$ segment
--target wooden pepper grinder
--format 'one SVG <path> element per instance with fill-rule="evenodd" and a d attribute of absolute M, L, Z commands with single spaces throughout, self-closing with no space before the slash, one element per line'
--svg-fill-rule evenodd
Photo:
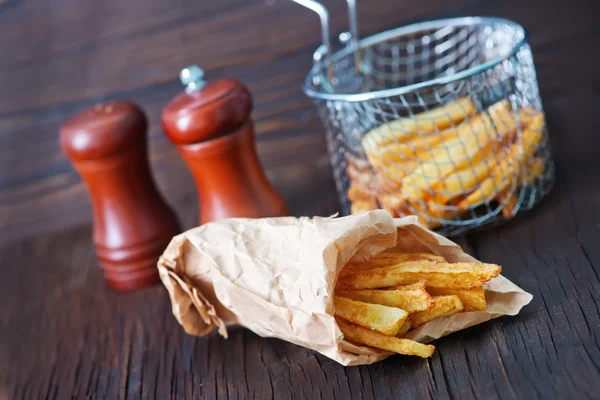
<path fill-rule="evenodd" d="M 150 285 L 158 281 L 156 262 L 173 236 L 181 232 L 174 214 L 161 197 L 151 176 L 147 156 L 147 120 L 142 110 L 134 104 L 127 102 L 107 102 L 85 110 L 67 120 L 62 126 L 60 132 L 60 141 L 63 151 L 70 159 L 88 187 L 93 207 L 94 221 L 94 241 L 97 255 L 107 283 L 116 290 L 127 291 Z"/>
<path fill-rule="evenodd" d="M 252 108 L 252 98 L 247 88 L 237 81 L 230 79 L 220 80 L 206 84 L 203 80 L 203 72 L 197 65 L 181 70 L 181 81 L 186 85 L 186 90 L 171 100 L 162 112 L 162 124 L 167 135 L 176 146 L 186 162 L 194 177 L 197 187 L 200 203 L 200 224 L 216 220 L 234 217 L 247 217 L 252 218 L 284 216 L 289 214 L 283 199 L 269 183 L 261 166 L 256 152 L 254 128 L 250 115 Z"/>

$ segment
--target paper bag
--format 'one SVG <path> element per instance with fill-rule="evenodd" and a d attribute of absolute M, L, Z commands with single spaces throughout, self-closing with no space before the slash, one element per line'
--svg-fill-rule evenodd
<path fill-rule="evenodd" d="M 394 219 L 386 211 L 378 210 L 340 218 L 304 218 L 232 219 L 209 223 L 175 236 L 158 262 L 160 276 L 170 295 L 173 313 L 186 332 L 193 335 L 204 335 L 216 328 L 222 336 L 227 337 L 227 325 L 239 323 L 262 337 L 275 337 L 315 350 L 344 365 L 370 364 L 390 356 L 389 352 L 345 342 L 333 316 L 333 292 L 339 272 L 348 261 L 364 261 L 389 248 L 396 247 L 405 252 L 430 252 L 444 257 L 450 262 L 475 261 L 453 242 L 424 228 L 414 216 Z M 487 311 L 461 313 L 432 321 L 410 332 L 408 337 L 421 342 L 427 342 L 467 327 L 504 315 L 514 315 L 533 298 L 501 275 L 486 284 Z"/>

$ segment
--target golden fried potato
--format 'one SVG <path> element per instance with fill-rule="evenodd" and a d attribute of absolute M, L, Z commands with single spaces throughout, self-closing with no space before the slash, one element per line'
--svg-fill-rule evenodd
<path fill-rule="evenodd" d="M 366 200 L 358 200 L 352 201 L 351 206 L 351 214 L 355 214 L 361 212 L 367 211 L 374 210 L 379 208 L 377 203 L 376 200 L 372 199 L 368 199 Z"/>
<path fill-rule="evenodd" d="M 514 191 L 508 191 L 504 190 L 499 196 L 498 200 L 500 204 L 503 204 L 502 211 L 503 217 L 508 220 L 514 216 L 516 210 L 517 202 L 517 193 Z"/>
<path fill-rule="evenodd" d="M 400 163 L 388 164 L 382 167 L 381 165 L 374 167 L 374 171 L 376 171 L 377 175 L 381 177 L 382 181 L 385 180 L 380 186 L 384 192 L 391 193 L 399 192 L 402 186 L 404 178 L 411 174 L 419 165 L 419 162 L 415 160 L 407 160 Z"/>
<path fill-rule="evenodd" d="M 358 184 L 352 181 L 348 190 L 347 195 L 348 199 L 352 202 L 359 201 L 370 201 L 374 199 L 373 193 L 366 187 Z"/>
<path fill-rule="evenodd" d="M 445 204 L 452 199 L 470 192 L 481 182 L 491 174 L 497 165 L 496 158 L 487 158 L 473 165 L 467 164 L 463 169 L 448 176 L 441 181 L 432 186 L 435 193 L 433 201 L 438 204 Z"/>
<path fill-rule="evenodd" d="M 463 304 L 466 310 L 475 310 L 482 311 L 486 310 L 487 305 L 486 302 L 484 287 L 479 287 L 467 290 L 460 290 L 444 288 L 438 288 L 430 287 L 426 289 L 432 296 L 443 296 L 454 295 L 459 297 Z"/>
<path fill-rule="evenodd" d="M 531 164 L 526 165 L 526 169 L 525 173 L 524 182 L 526 184 L 532 184 L 535 180 L 540 178 L 545 172 L 546 164 L 543 158 L 539 157 L 535 157 L 531 163 Z"/>
<path fill-rule="evenodd" d="M 352 290 L 363 289 L 375 289 L 412 283 L 425 280 L 428 286 L 433 287 L 460 289 L 471 289 L 482 285 L 486 282 L 499 275 L 502 267 L 493 264 L 475 263 L 447 263 L 431 261 L 408 261 L 389 266 L 362 271 L 356 271 L 340 277 L 337 284 L 340 289 Z"/>
<path fill-rule="evenodd" d="M 445 258 L 429 253 L 401 253 L 394 249 L 389 249 L 378 254 L 368 261 L 355 263 L 356 262 L 350 262 L 346 264 L 340 272 L 340 277 L 358 271 L 364 271 L 378 268 L 385 267 L 399 263 L 411 261 L 434 261 L 445 262 Z M 400 286 L 399 289 L 408 288 L 408 286 Z M 421 282 L 416 284 L 422 284 L 424 289 L 425 283 Z M 410 285 L 414 288 L 418 286 Z"/>
<path fill-rule="evenodd" d="M 366 329 L 356 325 L 347 322 L 339 318 L 335 319 L 346 340 L 360 344 L 400 354 L 419 356 L 423 358 L 431 357 L 435 348 L 433 345 L 422 344 L 411 340 L 387 336 L 378 332 Z"/>
<path fill-rule="evenodd" d="M 411 328 L 412 326 L 409 320 L 407 319 L 402 326 L 398 332 L 396 336 L 396 337 L 400 338 L 404 336 Z"/>
<path fill-rule="evenodd" d="M 336 295 L 334 299 L 335 315 L 343 319 L 372 330 L 376 330 L 387 335 L 395 336 L 406 319 L 409 313 L 404 310 L 393 307 L 388 307 L 383 305 L 366 303 L 345 298 Z"/>
<path fill-rule="evenodd" d="M 336 291 L 336 295 L 346 298 L 363 302 L 375 304 L 379 304 L 391 307 L 396 307 L 404 310 L 408 312 L 422 311 L 427 309 L 433 305 L 433 300 L 427 291 L 423 288 L 410 288 L 408 289 L 382 290 L 340 290 Z"/>
<path fill-rule="evenodd" d="M 476 113 L 476 107 L 473 101 L 469 97 L 464 97 L 457 100 L 437 108 L 417 114 L 409 118 L 404 118 L 386 123 L 369 131 L 362 139 L 363 146 L 367 151 L 372 148 L 384 146 L 390 143 L 401 142 L 405 142 L 421 135 L 430 133 L 439 132 L 457 125 Z"/>
<path fill-rule="evenodd" d="M 447 176 L 473 163 L 479 163 L 497 147 L 500 140 L 514 131 L 518 128 L 518 121 L 511 109 L 510 104 L 506 99 L 489 107 L 487 112 L 478 114 L 470 121 L 460 126 L 458 135 L 455 139 L 447 141 L 432 151 L 431 161 L 423 163 L 403 180 L 403 191 L 407 199 L 413 201 L 421 200 L 427 197 L 426 194 L 443 179 Z"/>
<path fill-rule="evenodd" d="M 390 170 L 395 166 L 411 163 L 415 166 L 420 162 L 431 160 L 432 150 L 443 143 L 456 138 L 459 132 L 457 128 L 451 128 L 439 133 L 434 133 L 423 136 L 417 136 L 407 142 L 401 143 L 388 143 L 383 146 L 371 147 L 366 150 L 367 157 L 373 168 L 380 169 L 385 173 L 385 169 Z M 411 168 L 401 168 L 407 173 L 415 167 Z"/>
<path fill-rule="evenodd" d="M 409 205 L 405 200 L 401 192 L 397 191 L 398 192 L 384 193 L 377 197 L 382 208 L 389 212 L 393 217 L 399 217 L 404 215 L 411 214 L 409 207 Z"/>
<path fill-rule="evenodd" d="M 446 262 L 446 260 L 441 256 L 429 253 L 406 253 L 400 252 L 395 249 L 388 249 L 378 254 L 370 260 L 366 262 L 366 264 L 382 266 L 387 266 L 391 263 L 398 263 L 410 261 L 433 261 Z"/>
<path fill-rule="evenodd" d="M 460 211 L 465 211 L 471 207 L 475 207 L 492 198 L 496 194 L 505 190 L 510 187 L 514 186 L 519 176 L 519 171 L 529 157 L 533 155 L 543 136 L 542 130 L 534 126 L 532 129 L 528 128 L 522 131 L 522 135 L 512 147 L 509 152 L 500 162 L 493 171 L 492 175 L 484 180 L 477 189 L 468 195 L 459 205 Z M 543 114 L 541 117 L 543 122 Z"/>
<path fill-rule="evenodd" d="M 423 311 L 412 313 L 409 316 L 412 327 L 417 327 L 436 318 L 449 316 L 458 312 L 462 311 L 464 307 L 462 302 L 458 296 L 454 295 L 447 296 L 434 296 L 434 304 L 430 309 Z"/>

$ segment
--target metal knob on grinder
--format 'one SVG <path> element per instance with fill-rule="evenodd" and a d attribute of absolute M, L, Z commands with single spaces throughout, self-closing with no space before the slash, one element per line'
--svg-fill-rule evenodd
<path fill-rule="evenodd" d="M 225 79 L 208 83 L 204 82 L 202 70 L 195 65 L 182 70 L 180 77 L 187 89 L 175 97 L 164 107 L 162 114 L 162 123 L 165 133 L 175 145 L 187 164 L 196 182 L 200 204 L 200 224 L 216 220 L 234 217 L 247 217 L 252 218 L 284 216 L 289 214 L 283 199 L 269 183 L 256 153 L 254 128 L 250 115 L 252 108 L 252 98 L 247 88 L 237 80 Z"/>
<path fill-rule="evenodd" d="M 60 143 L 63 150 L 87 185 L 93 206 L 94 222 L 94 241 L 98 258 L 108 284 L 116 290 L 127 291 L 143 287 L 158 282 L 157 260 L 173 237 L 181 231 L 174 214 L 161 197 L 151 176 L 147 155 L 147 120 L 143 112 L 137 105 L 127 102 L 109 102 L 86 109 L 65 121 L 60 130 Z"/>

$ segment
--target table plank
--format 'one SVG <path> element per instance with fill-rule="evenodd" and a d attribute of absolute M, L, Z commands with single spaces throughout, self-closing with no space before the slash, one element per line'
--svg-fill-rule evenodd
<path fill-rule="evenodd" d="M 13 241 L 0 247 L 2 266 L 0 316 L 0 398 L 61 398 L 86 395 L 111 398 L 198 398 L 347 399 L 441 399 L 594 398 L 600 388 L 600 279 L 600 183 L 596 178 L 600 170 L 597 154 L 599 122 L 595 116 L 600 105 L 600 95 L 590 89 L 553 97 L 545 101 L 552 144 L 555 148 L 558 181 L 553 192 L 537 209 L 504 225 L 462 238 L 458 241 L 482 260 L 500 263 L 507 277 L 534 294 L 534 301 L 517 316 L 497 319 L 436 341 L 436 353 L 429 361 L 396 355 L 373 365 L 346 368 L 312 351 L 275 339 L 264 339 L 242 328 L 233 328 L 227 341 L 214 333 L 202 338 L 186 335 L 172 315 L 166 290 L 160 286 L 128 294 L 116 294 L 105 287 L 94 257 L 89 225 L 54 234 Z"/>
<path fill-rule="evenodd" d="M 51 2 L 31 1 L 10 1 L 0 6 L 0 154 L 0 242 L 75 226 L 92 220 L 86 189 L 69 163 L 60 153 L 56 138 L 61 122 L 70 115 L 97 102 L 109 99 L 131 99 L 142 105 L 150 117 L 150 159 L 159 188 L 177 211 L 187 208 L 195 194 L 194 184 L 180 157 L 164 136 L 160 124 L 160 110 L 181 87 L 177 80 L 178 70 L 196 62 L 204 67 L 209 80 L 233 76 L 248 85 L 255 98 L 259 154 L 273 183 L 291 204 L 294 213 L 329 214 L 338 210 L 331 204 L 322 210 L 306 199 L 322 198 L 321 188 L 333 188 L 322 127 L 310 100 L 301 91 L 302 81 L 310 67 L 312 53 L 320 39 L 316 15 L 287 0 L 229 0 L 211 1 L 132 0 L 78 1 L 55 0 Z M 600 75 L 596 72 L 600 57 L 595 49 L 600 38 L 600 17 L 589 0 L 532 0 L 525 9 L 519 0 L 475 1 L 460 0 L 449 2 L 441 0 L 418 2 L 391 0 L 358 1 L 360 31 L 363 36 L 417 21 L 437 18 L 468 15 L 491 15 L 515 19 L 527 28 L 536 63 L 541 92 L 544 97 L 587 87 L 600 88 Z M 345 1 L 325 1 L 331 12 L 333 34 L 347 29 Z"/>

